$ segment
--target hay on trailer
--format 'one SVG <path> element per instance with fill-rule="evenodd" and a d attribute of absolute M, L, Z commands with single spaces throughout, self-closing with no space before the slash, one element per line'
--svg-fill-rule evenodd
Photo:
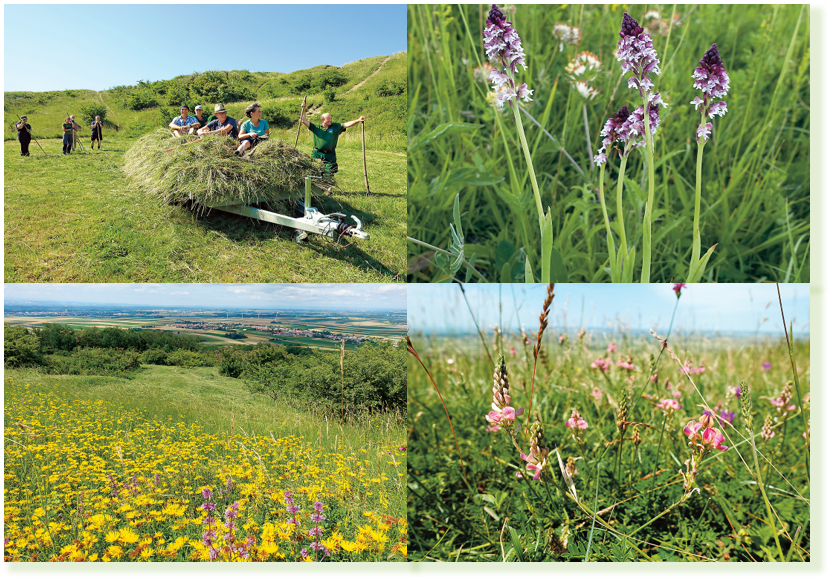
<path fill-rule="evenodd" d="M 180 204 L 190 201 L 205 207 L 242 203 L 249 204 L 263 201 L 274 207 L 290 193 L 301 193 L 304 189 L 304 180 L 306 175 L 320 175 L 322 164 L 291 146 L 275 139 L 260 143 L 243 158 L 233 154 L 239 142 L 229 137 L 213 135 L 205 137 L 198 141 L 182 144 L 180 138 L 173 138 L 167 130 L 158 130 L 139 139 L 125 155 L 124 171 L 141 190 L 168 204 Z M 322 187 L 335 185 L 334 178 L 315 178 L 315 184 Z"/>

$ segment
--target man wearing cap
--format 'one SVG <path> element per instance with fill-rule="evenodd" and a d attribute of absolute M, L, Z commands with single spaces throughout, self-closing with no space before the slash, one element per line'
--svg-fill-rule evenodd
<path fill-rule="evenodd" d="M 174 137 L 180 137 L 185 134 L 193 134 L 196 132 L 197 128 L 196 124 L 198 123 L 195 117 L 188 115 L 189 110 L 188 106 L 183 104 L 180 109 L 181 114 L 182 115 L 173 119 L 169 126 L 173 131 Z"/>
<path fill-rule="evenodd" d="M 238 138 L 238 128 L 237 121 L 227 115 L 227 111 L 222 104 L 217 104 L 214 110 L 214 114 L 216 118 L 211 121 L 204 127 L 198 130 L 198 135 L 204 135 L 213 134 L 226 135 L 236 139 Z"/>
<path fill-rule="evenodd" d="M 311 155 L 312 159 L 319 159 L 323 161 L 325 170 L 327 175 L 332 175 L 338 172 L 338 167 L 336 155 L 336 149 L 339 135 L 347 130 L 346 129 L 366 120 L 364 116 L 344 124 L 334 123 L 331 113 L 323 113 L 321 116 L 321 126 L 317 126 L 306 119 L 304 111 L 301 121 L 313 133 L 314 139 L 314 151 Z"/>
<path fill-rule="evenodd" d="M 201 105 L 197 105 L 195 108 L 195 118 L 199 124 L 199 128 L 204 128 L 209 121 L 207 116 L 203 115 L 203 109 Z"/>
<path fill-rule="evenodd" d="M 18 137 L 21 147 L 21 156 L 29 156 L 29 146 L 31 139 L 31 127 L 28 123 L 28 118 L 24 115 L 16 125 L 18 132 Z"/>
<path fill-rule="evenodd" d="M 100 151 L 101 145 L 103 125 L 102 121 L 100 120 L 100 116 L 96 116 L 94 121 L 91 124 L 91 142 L 90 149 L 93 149 L 96 141 L 98 141 L 98 148 Z"/>
<path fill-rule="evenodd" d="M 75 151 L 78 141 L 78 132 L 82 127 L 75 121 L 75 116 L 70 114 L 70 121 L 73 127 L 72 132 L 72 151 Z"/>

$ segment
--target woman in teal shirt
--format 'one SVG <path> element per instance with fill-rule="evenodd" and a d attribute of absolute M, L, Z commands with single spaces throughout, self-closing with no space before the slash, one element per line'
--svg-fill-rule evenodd
<path fill-rule="evenodd" d="M 242 124 L 238 136 L 240 144 L 235 153 L 237 155 L 242 155 L 256 144 L 259 139 L 269 136 L 270 132 L 267 120 L 261 119 L 262 110 L 259 103 L 254 103 L 246 108 L 245 115 L 250 118 Z"/>

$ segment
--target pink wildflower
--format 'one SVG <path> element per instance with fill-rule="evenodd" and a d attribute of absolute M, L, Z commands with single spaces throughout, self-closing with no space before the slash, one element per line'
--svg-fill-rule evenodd
<path fill-rule="evenodd" d="M 707 428 L 702 435 L 702 441 L 705 445 L 720 450 L 725 451 L 729 448 L 721 444 L 725 438 L 716 428 Z"/>
<path fill-rule="evenodd" d="M 673 399 L 669 399 L 665 398 L 666 399 L 661 399 L 658 405 L 664 412 L 669 412 L 672 410 L 681 410 L 681 404 L 677 400 Z"/>
<path fill-rule="evenodd" d="M 610 343 L 607 348 L 607 352 L 615 352 L 618 350 L 615 344 L 614 343 Z"/>
<path fill-rule="evenodd" d="M 629 370 L 634 370 L 635 368 L 634 364 L 630 361 L 619 361 L 615 364 L 619 367 Z"/>
<path fill-rule="evenodd" d="M 681 294 L 681 290 L 687 286 L 685 283 L 677 283 L 673 285 L 673 290 L 678 298 L 680 298 Z"/>
<path fill-rule="evenodd" d="M 779 408 L 780 413 L 783 411 L 793 411 L 796 409 L 796 405 L 787 405 L 791 402 L 789 398 L 788 401 L 783 401 L 783 398 L 781 396 L 776 398 L 768 398 L 773 405 Z"/>
<path fill-rule="evenodd" d="M 572 410 L 571 416 L 565 423 L 566 427 L 584 430 L 588 428 L 588 424 L 580 415 L 576 410 Z"/>
<path fill-rule="evenodd" d="M 600 369 L 604 372 L 608 371 L 609 368 L 612 363 L 611 359 L 598 358 L 591 364 L 591 368 L 596 369 Z"/>
<path fill-rule="evenodd" d="M 768 371 L 770 370 L 772 366 L 771 363 L 766 361 L 767 362 L 763 362 L 762 367 L 763 371 L 767 372 Z"/>
<path fill-rule="evenodd" d="M 599 402 L 601 400 L 603 392 L 598 388 L 594 387 L 590 393 L 589 395 L 594 398 Z"/>
<path fill-rule="evenodd" d="M 516 355 L 517 352 L 515 348 L 513 347 L 511 347 L 510 350 L 510 354 L 512 355 Z"/>
<path fill-rule="evenodd" d="M 658 379 L 658 375 L 656 374 L 654 374 L 650 376 L 650 382 L 653 383 L 657 383 Z"/>

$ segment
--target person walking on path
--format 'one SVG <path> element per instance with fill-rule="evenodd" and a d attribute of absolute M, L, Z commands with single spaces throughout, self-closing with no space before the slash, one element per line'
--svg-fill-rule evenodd
<path fill-rule="evenodd" d="M 71 154 L 72 150 L 72 145 L 73 133 L 74 125 L 69 116 L 67 116 L 64 121 L 62 125 L 63 135 L 63 142 L 62 147 L 63 151 L 62 155 L 66 155 Z"/>
<path fill-rule="evenodd" d="M 101 150 L 101 144 L 102 136 L 103 124 L 100 119 L 100 116 L 96 116 L 94 121 L 91 124 L 91 143 L 90 150 L 94 147 L 96 141 L 98 141 L 98 149 Z"/>
<path fill-rule="evenodd" d="M 21 148 L 21 156 L 29 156 L 29 146 L 31 139 L 31 126 L 28 122 L 28 118 L 25 114 L 16 125 L 18 133 L 18 138 Z"/>
<path fill-rule="evenodd" d="M 76 147 L 78 143 L 78 131 L 82 128 L 75 120 L 75 116 L 70 114 L 70 120 L 73 126 L 72 135 L 72 151 L 75 151 Z"/>
<path fill-rule="evenodd" d="M 245 115 L 250 119 L 243 123 L 239 131 L 239 136 L 240 144 L 235 153 L 237 155 L 243 155 L 245 151 L 255 146 L 259 139 L 270 136 L 270 131 L 268 123 L 265 119 L 261 119 L 262 110 L 259 103 L 254 103 L 246 108 Z"/>
<path fill-rule="evenodd" d="M 339 135 L 351 127 L 365 121 L 364 115 L 355 120 L 342 124 L 333 122 L 332 114 L 328 113 L 323 113 L 320 119 L 321 125 L 317 126 L 306 118 L 304 111 L 301 121 L 313 134 L 314 138 L 314 151 L 311 155 L 312 159 L 319 159 L 323 161 L 326 175 L 330 176 L 338 172 L 339 168 L 337 163 L 336 150 Z"/>

